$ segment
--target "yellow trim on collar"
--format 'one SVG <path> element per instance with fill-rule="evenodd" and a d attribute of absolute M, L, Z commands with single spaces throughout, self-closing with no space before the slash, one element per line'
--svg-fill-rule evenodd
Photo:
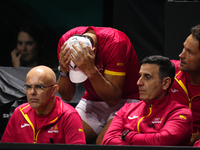
<path fill-rule="evenodd" d="M 24 114 L 23 109 L 27 107 L 28 106 L 30 105 L 28 105 L 22 108 L 19 108 L 19 109 L 26 120 L 30 125 L 32 127 L 33 131 L 34 139 L 34 144 L 36 142 L 35 135 L 35 129 L 27 114 Z"/>
<path fill-rule="evenodd" d="M 152 112 L 152 105 L 150 105 L 150 111 L 148 115 L 146 116 L 142 116 L 144 117 L 140 118 L 137 124 L 137 130 L 140 134 L 140 130 L 139 127 L 140 123 L 144 118 L 149 117 Z"/>
<path fill-rule="evenodd" d="M 181 80 L 178 80 L 177 77 L 181 71 L 179 71 L 175 76 L 174 78 L 177 82 L 182 88 L 186 94 L 188 98 L 189 102 L 189 107 L 191 110 L 191 102 L 192 102 L 190 98 L 189 97 L 188 90 L 187 89 Z"/>

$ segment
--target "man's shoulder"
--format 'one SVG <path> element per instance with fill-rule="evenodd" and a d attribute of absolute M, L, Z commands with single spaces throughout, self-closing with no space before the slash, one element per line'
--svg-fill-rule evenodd
<path fill-rule="evenodd" d="M 179 65 L 180 61 L 181 60 L 172 60 L 174 59 L 170 60 L 173 64 L 174 62 L 174 65 Z"/>
<path fill-rule="evenodd" d="M 24 103 L 18 106 L 16 109 L 22 110 L 29 109 L 31 108 L 30 104 L 27 102 L 28 103 Z"/>
<path fill-rule="evenodd" d="M 62 107 L 63 111 L 62 109 L 63 113 L 73 113 L 73 112 L 77 113 L 76 109 L 74 107 L 67 103 L 63 101 L 62 102 Z"/>
<path fill-rule="evenodd" d="M 188 112 L 192 112 L 191 111 L 188 106 L 187 106 L 183 104 L 181 104 L 175 100 L 171 99 L 171 101 L 168 106 L 172 108 L 172 109 L 179 110 L 177 109 L 183 110 Z M 173 98 L 174 98 L 174 97 L 173 96 Z"/>
<path fill-rule="evenodd" d="M 180 63 L 180 60 L 169 60 L 174 64 L 175 68 L 175 71 L 176 73 L 180 71 L 178 67 Z"/>
<path fill-rule="evenodd" d="M 69 36 L 71 36 L 72 33 L 72 35 L 75 34 L 83 34 L 81 33 L 85 32 L 85 30 L 89 27 L 82 26 L 78 26 L 80 27 L 76 27 L 71 29 L 64 34 L 63 33 L 63 37 L 71 35 Z"/>
<path fill-rule="evenodd" d="M 24 103 L 22 104 L 15 108 L 15 109 L 12 115 L 14 114 L 18 114 L 22 112 L 26 114 L 30 109 L 32 109 L 30 105 L 28 104 L 30 103 Z"/>
<path fill-rule="evenodd" d="M 179 68 L 180 60 L 169 60 L 174 64 L 175 68 L 175 78 L 179 80 L 182 80 L 184 77 L 185 79 L 185 77 L 187 73 L 188 72 L 181 71 Z"/>
<path fill-rule="evenodd" d="M 145 104 L 144 101 L 140 100 L 142 101 L 140 101 L 137 103 L 124 103 L 126 104 L 122 107 L 127 110 L 130 109 L 135 108 L 135 109 Z"/>
<path fill-rule="evenodd" d="M 77 113 L 78 115 L 78 113 L 73 106 L 72 106 L 60 98 L 61 97 L 56 96 L 56 106 L 54 108 L 55 111 L 53 112 L 58 112 L 56 114 L 60 116 L 66 116 L 64 117 L 71 115 L 69 114 Z"/>

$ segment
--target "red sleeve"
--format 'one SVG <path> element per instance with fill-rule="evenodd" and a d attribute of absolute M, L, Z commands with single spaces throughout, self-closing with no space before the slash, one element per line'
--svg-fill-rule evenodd
<path fill-rule="evenodd" d="M 112 122 L 105 135 L 103 140 L 103 144 L 108 145 L 157 145 L 174 146 L 181 145 L 181 144 L 185 145 L 189 145 L 190 138 L 192 131 L 192 115 L 190 110 L 186 108 L 177 109 L 176 111 L 173 111 L 169 118 L 166 122 L 165 124 L 158 132 L 154 133 L 140 133 L 136 130 L 129 132 L 126 137 L 126 142 L 124 141 L 120 138 L 123 131 L 128 129 L 124 127 L 124 119 L 123 115 L 126 111 L 126 110 L 131 108 L 125 107 L 123 106 L 116 114 Z M 179 117 L 182 116 L 184 117 Z"/>
<path fill-rule="evenodd" d="M 106 65 L 105 70 L 107 70 L 117 72 L 122 72 L 126 73 L 127 68 L 128 64 L 129 60 L 130 62 L 130 57 L 132 54 L 133 53 L 131 45 L 129 45 L 128 46 L 127 41 L 120 41 L 122 42 L 118 42 L 113 45 L 113 47 L 109 46 L 109 49 L 112 49 L 109 54 L 108 52 L 106 56 L 107 57 L 106 62 L 107 62 Z M 126 74 L 122 75 L 125 76 L 125 75 Z"/>
<path fill-rule="evenodd" d="M 194 147 L 200 147 L 200 140 L 198 140 L 198 142 L 197 140 L 193 146 Z"/>
<path fill-rule="evenodd" d="M 17 113 L 15 110 L 11 117 L 7 125 L 1 140 L 1 142 L 9 142 L 14 143 L 12 142 L 17 142 L 17 135 L 16 137 L 17 133 L 16 134 L 17 130 L 16 127 L 15 129 L 17 122 L 15 120 L 15 118 L 19 118 L 16 116 L 19 116 L 15 113 Z"/>
<path fill-rule="evenodd" d="M 123 122 L 123 118 L 121 114 L 123 114 L 123 113 L 122 109 L 125 107 L 122 107 L 115 115 L 115 117 L 114 117 L 112 122 L 105 135 L 104 136 L 102 144 L 105 145 L 129 145 L 129 144 L 121 139 L 121 135 L 124 130 L 125 130 L 124 127 Z"/>
<path fill-rule="evenodd" d="M 70 113 L 70 115 L 66 116 L 64 123 L 64 130 L 65 140 L 66 144 L 86 144 L 85 136 L 82 125 L 82 121 L 78 113 L 76 112 L 72 112 L 74 113 Z"/>
<path fill-rule="evenodd" d="M 59 61 L 60 59 L 59 58 L 60 50 L 65 41 L 64 41 L 63 37 L 61 37 L 58 43 L 57 52 L 57 57 Z"/>
<path fill-rule="evenodd" d="M 135 131 L 128 133 L 126 137 L 126 141 L 131 145 L 158 145 L 171 146 L 175 146 L 179 145 L 185 141 L 188 141 L 183 145 L 188 145 L 189 147 L 189 142 L 190 136 L 192 132 L 192 115 L 189 109 L 185 108 L 181 109 L 178 109 L 171 114 L 169 118 L 166 122 L 162 129 L 161 129 L 156 133 L 136 133 Z M 188 138 L 189 136 L 189 140 Z"/>

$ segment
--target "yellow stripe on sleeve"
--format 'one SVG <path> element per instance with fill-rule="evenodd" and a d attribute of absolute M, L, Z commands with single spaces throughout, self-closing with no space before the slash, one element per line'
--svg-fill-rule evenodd
<path fill-rule="evenodd" d="M 187 118 L 185 116 L 181 115 L 178 117 L 182 118 L 186 120 Z"/>
<path fill-rule="evenodd" d="M 110 75 L 121 76 L 125 76 L 126 74 L 126 72 L 118 72 L 106 70 L 105 69 L 104 73 Z"/>
<path fill-rule="evenodd" d="M 83 129 L 79 128 L 78 130 L 81 132 L 83 132 Z"/>

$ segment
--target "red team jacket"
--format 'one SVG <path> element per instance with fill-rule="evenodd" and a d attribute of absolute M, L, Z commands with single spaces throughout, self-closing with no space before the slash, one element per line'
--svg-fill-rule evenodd
<path fill-rule="evenodd" d="M 174 80 L 174 81 L 171 87 L 170 92 L 173 98 L 173 100 L 177 101 L 179 103 L 187 106 L 191 109 L 193 118 L 193 133 L 199 133 L 200 127 L 200 92 L 196 95 L 193 97 L 189 97 L 188 90 L 187 88 L 189 83 L 189 73 L 181 71 L 178 68 L 179 63 L 180 65 L 180 61 L 178 60 L 171 60 L 174 64 L 175 65 L 176 73 Z"/>
<path fill-rule="evenodd" d="M 80 117 L 76 110 L 71 106 L 70 105 L 63 102 L 60 98 L 56 96 L 54 109 L 50 112 L 50 114 L 43 116 L 44 120 L 46 116 L 47 122 L 41 122 L 40 126 L 41 126 L 36 132 L 35 125 L 35 118 L 36 114 L 34 109 L 32 109 L 30 105 L 27 103 L 21 105 L 16 108 L 14 112 L 9 121 L 2 138 L 0 142 L 6 142 L 29 143 L 54 143 L 77 144 L 86 144 L 85 140 L 85 136 L 83 131 L 82 122 Z"/>
<path fill-rule="evenodd" d="M 192 115 L 190 110 L 188 107 L 171 100 L 170 94 L 169 94 L 163 98 L 150 101 L 150 104 L 148 104 L 143 101 L 136 103 L 132 103 L 126 104 L 116 113 L 114 118 L 103 139 L 103 144 L 108 145 L 153 145 L 174 146 L 189 145 L 192 132 Z M 132 131 L 127 134 L 126 138 L 126 142 L 121 139 L 121 135 L 123 131 L 128 129 L 128 130 Z"/>

